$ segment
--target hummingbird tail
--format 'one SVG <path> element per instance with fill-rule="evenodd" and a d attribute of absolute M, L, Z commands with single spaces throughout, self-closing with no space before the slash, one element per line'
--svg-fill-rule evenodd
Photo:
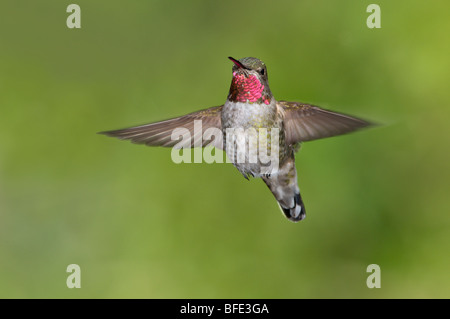
<path fill-rule="evenodd" d="M 278 173 L 270 176 L 261 177 L 273 194 L 278 202 L 280 208 L 285 216 L 291 221 L 296 222 L 303 220 L 306 216 L 305 207 L 301 197 L 297 181 L 297 176 L 294 159 L 292 158 L 286 161 L 280 169 Z"/>
<path fill-rule="evenodd" d="M 280 208 L 286 217 L 290 220 L 294 222 L 297 222 L 302 220 L 306 217 L 305 208 L 303 202 L 301 198 L 300 193 L 297 193 L 294 198 L 295 204 L 296 205 L 292 208 L 284 208 L 280 202 L 278 202 Z"/>

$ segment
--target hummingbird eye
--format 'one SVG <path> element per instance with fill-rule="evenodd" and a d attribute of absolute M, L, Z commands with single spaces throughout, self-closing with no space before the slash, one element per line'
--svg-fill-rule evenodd
<path fill-rule="evenodd" d="M 262 75 L 266 74 L 265 73 L 265 69 L 263 67 L 260 71 L 259 69 L 259 73 Z"/>

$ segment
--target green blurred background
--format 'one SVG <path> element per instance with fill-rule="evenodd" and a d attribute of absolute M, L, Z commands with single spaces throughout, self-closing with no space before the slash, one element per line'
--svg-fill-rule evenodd
<path fill-rule="evenodd" d="M 66 8 L 70 1 L 31 1 L 3 0 L 0 6 L 0 297 L 55 298 L 389 298 L 450 298 L 449 172 L 450 68 L 450 3 L 446 1 L 376 1 L 381 7 L 381 29 L 368 29 L 366 8 L 372 1 L 130 1 L 80 0 L 82 29 L 66 28 Z M 151 122 L 224 103 L 229 90 L 232 63 L 226 57 L 257 56 L 267 64 L 272 92 L 279 99 L 307 102 L 372 120 L 385 125 L 355 134 L 306 143 L 297 157 L 299 181 L 308 212 L 306 220 L 295 225 L 282 216 L 271 193 L 260 180 L 245 181 L 232 164 L 173 164 L 169 149 L 139 146 L 102 136 L 95 132 Z M 81 289 L 66 288 L 66 266 L 75 263 L 81 266 Z M 381 289 L 366 288 L 366 267 L 373 263 L 381 266 Z"/>

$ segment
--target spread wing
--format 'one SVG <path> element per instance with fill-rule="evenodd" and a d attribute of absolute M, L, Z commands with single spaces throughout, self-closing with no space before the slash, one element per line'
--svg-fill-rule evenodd
<path fill-rule="evenodd" d="M 279 101 L 278 106 L 283 108 L 285 115 L 286 140 L 288 144 L 294 144 L 305 141 L 309 141 L 343 134 L 347 133 L 372 125 L 372 124 L 364 120 L 353 117 L 343 114 L 326 110 L 316 106 L 295 102 Z"/>
<path fill-rule="evenodd" d="M 144 144 L 150 146 L 174 147 L 176 144 L 177 148 L 188 147 L 206 146 L 210 144 L 218 148 L 222 149 L 221 120 L 221 114 L 222 106 L 217 106 L 178 117 L 162 121 L 134 127 L 98 133 L 125 140 L 129 140 L 133 143 Z M 210 128 L 215 128 L 218 130 L 207 130 Z M 174 136 L 172 140 L 172 132 Z"/>

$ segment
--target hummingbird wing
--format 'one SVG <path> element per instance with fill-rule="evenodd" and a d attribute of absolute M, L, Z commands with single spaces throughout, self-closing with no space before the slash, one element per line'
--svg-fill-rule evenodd
<path fill-rule="evenodd" d="M 213 146 L 222 149 L 222 133 L 221 116 L 222 106 L 218 106 L 195 112 L 182 116 L 162 121 L 134 127 L 110 131 L 100 132 L 102 134 L 124 140 L 129 140 L 133 143 L 144 144 L 148 146 L 179 147 L 191 147 L 212 145 Z M 209 131 L 212 135 L 205 131 L 210 128 L 218 129 Z M 172 139 L 172 133 L 174 133 L 174 139 Z M 203 136 L 206 132 L 208 136 Z M 177 131 L 177 128 L 182 129 Z"/>
<path fill-rule="evenodd" d="M 311 105 L 296 102 L 278 101 L 278 106 L 282 108 L 285 114 L 284 121 L 286 133 L 286 138 L 287 144 L 292 145 L 301 142 L 308 141 L 344 134 L 372 125 L 372 124 L 364 120 L 360 119 L 340 113 L 330 111 Z"/>

